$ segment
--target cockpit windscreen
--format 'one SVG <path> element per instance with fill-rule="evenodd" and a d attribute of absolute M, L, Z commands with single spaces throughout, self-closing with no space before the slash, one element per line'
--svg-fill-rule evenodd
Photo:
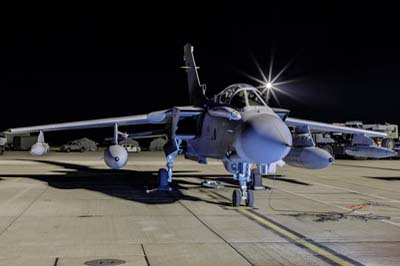
<path fill-rule="evenodd" d="M 216 101 L 222 104 L 230 105 L 235 108 L 242 109 L 247 106 L 266 106 L 266 105 L 257 89 L 250 85 L 244 84 L 235 84 L 228 87 L 216 96 Z"/>

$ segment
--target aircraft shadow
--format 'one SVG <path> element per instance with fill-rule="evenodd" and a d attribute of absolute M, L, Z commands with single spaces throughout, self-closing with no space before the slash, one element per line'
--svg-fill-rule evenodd
<path fill-rule="evenodd" d="M 336 163 L 333 165 L 338 166 L 348 167 L 359 168 L 372 169 L 377 170 L 381 170 L 396 171 L 400 171 L 400 169 L 392 168 L 380 167 L 370 166 L 358 165 L 344 164 Z"/>
<path fill-rule="evenodd" d="M 238 183 L 237 181 L 232 179 L 232 175 L 226 174 L 186 174 L 184 175 L 176 174 L 173 176 L 177 177 L 182 176 L 192 178 L 196 178 L 208 180 L 212 180 L 226 183 L 231 185 L 225 185 L 225 187 L 229 187 L 236 188 L 238 187 Z M 309 186 L 311 184 L 294 179 L 286 178 L 281 175 L 275 175 L 275 179 L 276 181 L 280 181 L 299 185 Z M 266 179 L 273 180 L 274 178 L 273 176 L 263 176 L 264 181 Z"/>
<path fill-rule="evenodd" d="M 400 181 L 400 177 L 392 176 L 384 177 L 386 176 L 363 176 L 366 178 L 374 179 L 378 180 L 393 181 Z"/>
<path fill-rule="evenodd" d="M 70 163 L 59 162 L 57 161 L 20 159 L 20 161 L 32 161 L 57 166 L 64 168 L 54 170 L 50 173 L 44 174 L 0 174 L 0 182 L 4 178 L 28 178 L 38 180 L 43 182 L 47 182 L 49 186 L 60 189 L 84 189 L 98 192 L 118 198 L 128 200 L 149 204 L 168 204 L 173 203 L 179 200 L 202 201 L 213 204 L 222 205 L 215 202 L 183 194 L 182 191 L 201 186 L 201 184 L 184 180 L 175 179 L 171 185 L 174 191 L 166 192 L 155 191 L 151 193 L 146 193 L 146 188 L 156 188 L 158 184 L 157 171 L 140 171 L 125 169 L 116 170 L 108 169 L 96 169 L 88 166 Z M 191 173 L 195 171 L 175 171 L 176 174 Z"/>

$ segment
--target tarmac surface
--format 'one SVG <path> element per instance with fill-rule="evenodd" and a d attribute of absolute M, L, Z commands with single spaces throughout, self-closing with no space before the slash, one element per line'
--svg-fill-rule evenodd
<path fill-rule="evenodd" d="M 100 153 L 51 153 L 42 157 L 32 157 L 26 152 L 6 152 L 5 156 L 0 156 L 0 265 L 60 266 L 69 265 L 164 265 L 215 265 L 400 265 L 400 160 L 338 160 L 329 169 L 314 171 L 286 166 L 278 170 L 276 178 L 264 177 L 264 185 L 273 186 L 274 190 L 255 191 L 255 208 L 231 207 L 231 194 L 236 185 L 220 162 L 212 160 L 205 166 L 178 157 L 175 166 L 175 179 L 172 192 L 154 192 L 146 195 L 145 189 L 155 187 L 157 170 L 165 165 L 164 154 L 145 152 L 130 155 L 130 160 L 124 169 L 116 171 L 107 169 Z M 202 188 L 200 181 L 214 179 L 223 182 L 224 187 L 219 189 Z"/>

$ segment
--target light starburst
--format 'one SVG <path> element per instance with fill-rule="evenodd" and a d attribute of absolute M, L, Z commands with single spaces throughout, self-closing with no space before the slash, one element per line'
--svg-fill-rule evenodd
<path fill-rule="evenodd" d="M 245 76 L 258 83 L 260 85 L 256 86 L 265 97 L 267 103 L 271 97 L 280 105 L 279 100 L 276 93 L 280 93 L 290 97 L 292 97 L 292 95 L 279 86 L 299 81 L 297 79 L 289 80 L 282 80 L 282 74 L 290 67 L 293 62 L 293 59 L 288 62 L 274 77 L 273 73 L 274 59 L 274 55 L 275 54 L 271 53 L 271 58 L 269 64 L 268 75 L 266 75 L 258 62 L 254 56 L 253 60 L 261 77 L 262 78 L 258 78 L 253 76 L 242 72 Z"/>

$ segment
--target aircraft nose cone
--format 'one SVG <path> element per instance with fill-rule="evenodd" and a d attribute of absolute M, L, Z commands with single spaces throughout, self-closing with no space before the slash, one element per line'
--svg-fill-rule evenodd
<path fill-rule="evenodd" d="M 247 161 L 255 163 L 272 163 L 280 160 L 286 156 L 290 150 L 290 146 L 292 145 L 292 136 L 287 126 L 280 118 L 273 115 L 264 115 L 266 114 L 253 117 L 246 121 L 241 132 L 238 142 L 237 151 L 240 156 Z"/>

